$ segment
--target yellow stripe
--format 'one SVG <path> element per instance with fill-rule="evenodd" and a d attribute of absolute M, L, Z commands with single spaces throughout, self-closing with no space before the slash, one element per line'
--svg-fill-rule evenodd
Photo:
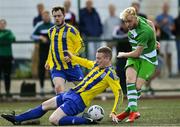
<path fill-rule="evenodd" d="M 61 28 L 61 30 L 59 31 L 58 38 L 58 43 L 59 41 L 58 46 L 59 51 L 58 51 L 60 55 L 60 60 L 61 58 L 62 62 L 64 69 L 68 69 L 68 66 L 66 62 L 64 60 L 64 56 L 63 49 L 62 45 L 63 47 L 62 40 L 63 32 L 65 27 Z"/>
<path fill-rule="evenodd" d="M 55 52 L 54 49 L 54 40 L 56 32 L 56 28 L 54 28 L 52 32 L 51 38 L 52 42 L 51 41 L 52 45 L 52 52 L 53 50 L 52 54 L 53 52 L 53 57 L 57 66 L 56 70 L 57 69 L 60 70 L 61 68 L 59 64 L 57 59 L 56 58 Z"/>
<path fill-rule="evenodd" d="M 97 69 L 93 69 L 93 70 L 88 73 L 90 74 L 86 74 L 88 75 L 83 79 L 84 80 L 80 82 L 77 86 L 73 87 L 73 89 L 77 88 L 78 86 L 83 85 L 81 84 L 85 82 L 83 81 L 87 79 L 87 77 L 88 77 L 94 73 Z"/>

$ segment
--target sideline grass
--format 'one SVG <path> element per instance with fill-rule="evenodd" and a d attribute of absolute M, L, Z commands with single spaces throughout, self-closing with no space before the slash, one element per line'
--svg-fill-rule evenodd
<path fill-rule="evenodd" d="M 116 125 L 113 124 L 113 126 L 180 126 L 180 100 L 178 99 L 142 99 L 144 100 L 139 100 L 139 108 L 138 108 L 141 114 L 141 117 L 132 124 L 126 123 L 124 121 Z M 7 113 L 13 110 L 14 110 L 18 113 L 20 113 L 36 106 L 40 104 L 42 102 L 1 102 L 0 105 L 0 114 L 4 112 Z M 105 118 L 100 122 L 102 123 L 96 126 L 112 126 L 112 123 L 109 118 L 108 115 L 111 109 L 113 102 L 112 100 L 103 101 L 97 100 L 93 101 L 93 104 L 97 104 L 102 106 L 104 108 L 106 115 L 105 113 Z M 43 116 L 40 120 L 41 124 L 39 125 L 44 126 L 48 126 L 52 125 L 48 122 L 48 118 L 52 112 L 49 112 Z M 0 119 L 0 126 L 11 126 L 12 124 L 8 122 L 1 118 Z M 124 101 L 124 103 L 120 110 L 121 111 L 124 109 L 127 104 L 127 101 Z"/>

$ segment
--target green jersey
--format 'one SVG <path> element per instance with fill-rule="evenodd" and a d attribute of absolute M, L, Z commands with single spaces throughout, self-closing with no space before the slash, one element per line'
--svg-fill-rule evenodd
<path fill-rule="evenodd" d="M 128 35 L 129 41 L 132 47 L 132 50 L 134 50 L 139 46 L 143 46 L 144 48 L 143 52 L 141 53 L 140 58 L 145 60 L 155 65 L 159 64 L 158 63 L 157 59 L 156 42 L 156 38 L 153 30 L 149 24 L 147 23 L 146 19 L 142 18 L 143 17 L 138 17 L 139 23 L 138 21 L 138 26 L 134 29 L 133 30 L 129 30 Z"/>
<path fill-rule="evenodd" d="M 5 29 L 6 30 L 0 30 L 0 56 L 12 56 L 12 42 L 16 41 L 15 40 L 15 37 L 13 33 L 9 30 Z"/>

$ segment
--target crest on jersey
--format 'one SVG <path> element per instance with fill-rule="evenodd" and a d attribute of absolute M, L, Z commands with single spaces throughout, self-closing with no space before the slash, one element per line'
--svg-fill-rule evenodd
<path fill-rule="evenodd" d="M 63 38 L 67 38 L 66 37 L 67 32 L 64 32 L 62 36 Z"/>
<path fill-rule="evenodd" d="M 137 33 L 135 30 L 135 29 L 131 30 L 130 31 L 130 38 L 134 39 L 138 34 Z"/>

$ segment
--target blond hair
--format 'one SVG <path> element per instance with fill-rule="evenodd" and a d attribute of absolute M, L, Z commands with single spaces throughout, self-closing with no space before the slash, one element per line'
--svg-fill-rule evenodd
<path fill-rule="evenodd" d="M 104 57 L 109 57 L 110 61 L 112 58 L 112 52 L 111 48 L 107 47 L 108 46 L 104 46 L 97 49 L 98 54 L 99 53 L 102 53 L 106 56 Z"/>
<path fill-rule="evenodd" d="M 136 11 L 134 7 L 129 7 L 127 8 L 120 13 L 120 19 L 125 20 L 126 20 L 127 16 L 129 15 L 136 16 Z"/>

